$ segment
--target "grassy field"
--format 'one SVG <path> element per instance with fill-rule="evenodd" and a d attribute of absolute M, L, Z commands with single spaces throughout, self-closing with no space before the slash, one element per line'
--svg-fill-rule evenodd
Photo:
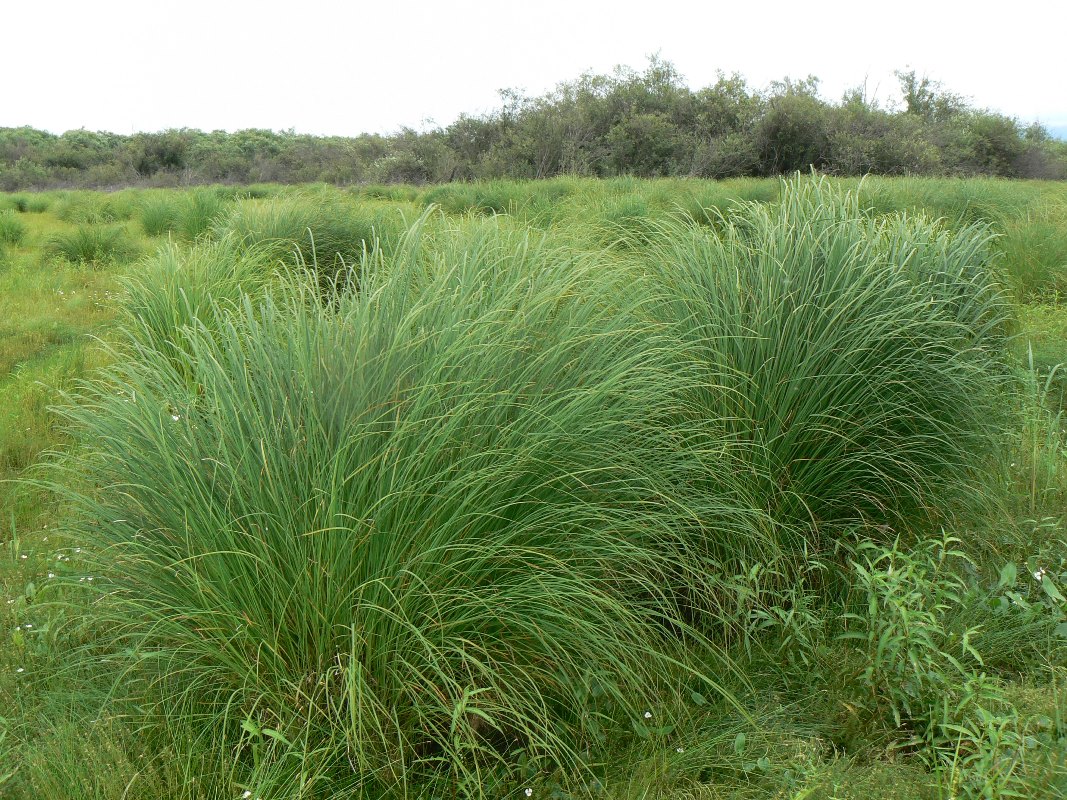
<path fill-rule="evenodd" d="M 0 711 L 0 797 L 61 799 L 422 797 L 683 798 L 1067 798 L 1067 354 L 1067 185 L 987 180 L 797 178 L 792 181 L 572 180 L 352 188 L 263 186 L 0 195 Z"/>

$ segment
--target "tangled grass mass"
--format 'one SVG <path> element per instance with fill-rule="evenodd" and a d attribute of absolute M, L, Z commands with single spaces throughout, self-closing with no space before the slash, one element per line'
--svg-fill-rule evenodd
<path fill-rule="evenodd" d="M 230 199 L 208 190 L 128 201 L 148 236 L 170 237 L 118 278 L 116 319 L 56 408 L 60 451 L 23 475 L 19 496 L 52 497 L 62 554 L 8 612 L 45 623 L 45 635 L 21 622 L 12 660 L 0 696 L 10 702 L 0 732 L 0 790 L 15 798 L 670 797 L 1066 797 L 1063 681 L 1067 615 L 1062 587 L 1062 421 L 1053 399 L 1058 371 L 1020 366 L 1018 301 L 1029 294 L 1004 267 L 998 227 L 984 219 L 948 219 L 914 208 L 872 209 L 864 189 L 798 175 L 768 199 L 729 198 L 659 214 L 615 198 L 571 200 L 584 216 L 567 217 L 571 184 L 502 213 L 348 197 L 323 190 Z M 97 276 L 141 250 L 137 231 L 90 196 L 61 206 L 93 249 L 61 231 L 41 234 L 55 263 Z M 26 236 L 4 215 L 7 242 Z"/>

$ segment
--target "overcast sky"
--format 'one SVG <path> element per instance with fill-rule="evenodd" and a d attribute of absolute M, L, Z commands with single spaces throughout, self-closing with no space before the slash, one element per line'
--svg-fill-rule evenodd
<path fill-rule="evenodd" d="M 448 124 L 461 113 L 479 113 L 497 107 L 499 88 L 521 88 L 534 95 L 586 71 L 607 72 L 617 63 L 641 68 L 655 51 L 675 64 L 693 88 L 713 83 L 718 70 L 742 73 L 756 88 L 783 77 L 820 76 L 822 95 L 836 101 L 847 88 L 866 82 L 868 94 L 887 104 L 899 99 L 893 69 L 913 68 L 980 106 L 1055 126 L 1067 125 L 1067 92 L 1064 67 L 1067 2 L 982 3 L 899 0 L 895 2 L 729 2 L 655 0 L 651 2 L 517 2 L 305 0 L 294 2 L 106 0 L 3 0 L 1 126 L 29 125 L 57 132 L 80 127 L 126 133 L 181 127 L 234 130 L 252 127 L 346 135 Z"/>

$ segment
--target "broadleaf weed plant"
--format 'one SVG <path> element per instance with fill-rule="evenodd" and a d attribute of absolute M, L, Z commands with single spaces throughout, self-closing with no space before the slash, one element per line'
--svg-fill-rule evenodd
<path fill-rule="evenodd" d="M 842 640 L 858 642 L 864 655 L 863 667 L 854 679 L 865 695 L 869 715 L 888 719 L 901 735 L 895 746 L 915 751 L 927 760 L 948 796 L 987 798 L 1027 796 L 1022 766 L 1028 744 L 1015 713 L 995 679 L 985 673 L 982 655 L 975 645 L 979 628 L 958 629 L 947 622 L 967 597 L 967 582 L 962 576 L 969 557 L 959 548 L 960 542 L 948 535 L 928 541 L 911 550 L 868 543 L 860 546 L 853 566 L 860 610 L 845 615 L 847 630 L 840 635 Z"/>

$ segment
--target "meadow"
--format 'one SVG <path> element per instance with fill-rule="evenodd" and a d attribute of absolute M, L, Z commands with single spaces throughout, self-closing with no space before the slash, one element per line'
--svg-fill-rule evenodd
<path fill-rule="evenodd" d="M 23 799 L 410 798 L 1067 798 L 1067 184 L 998 179 L 795 177 L 789 180 L 576 179 L 350 187 L 257 185 L 0 194 L 0 797 Z"/>

